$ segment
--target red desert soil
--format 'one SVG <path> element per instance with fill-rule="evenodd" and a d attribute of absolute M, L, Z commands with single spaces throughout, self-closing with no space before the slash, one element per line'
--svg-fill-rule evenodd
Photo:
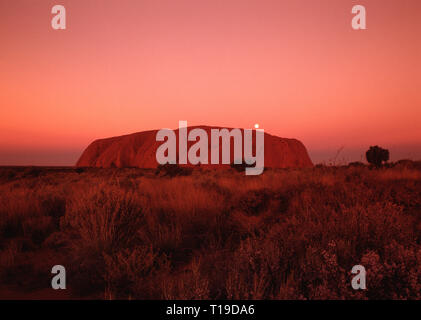
<path fill-rule="evenodd" d="M 156 149 L 164 142 L 156 141 L 156 134 L 158 130 L 152 130 L 115 137 L 97 140 L 91 143 L 85 150 L 76 165 L 79 167 L 125 167 L 156 168 L 158 164 L 156 160 Z M 313 166 L 305 147 L 301 142 L 295 139 L 282 138 L 265 133 L 265 167 L 272 168 L 304 168 Z M 188 127 L 188 133 L 191 129 L 198 128 L 204 129 L 207 133 L 210 140 L 210 130 L 215 128 L 222 129 L 218 127 L 201 126 L 199 127 Z M 178 128 L 175 132 L 178 140 Z M 231 141 L 231 151 L 233 151 L 233 143 Z M 209 141 L 209 158 L 211 154 Z M 195 142 L 189 142 L 189 147 Z"/>

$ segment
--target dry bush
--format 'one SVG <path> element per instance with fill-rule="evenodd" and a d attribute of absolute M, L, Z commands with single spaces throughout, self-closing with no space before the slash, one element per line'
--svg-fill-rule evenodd
<path fill-rule="evenodd" d="M 160 298 L 163 299 L 179 299 L 188 300 L 209 299 L 209 283 L 207 275 L 201 271 L 201 261 L 195 258 L 191 262 L 185 269 L 175 274 L 166 275 L 160 279 L 160 287 L 162 294 Z"/>
<path fill-rule="evenodd" d="M 67 267 L 69 288 L 75 297 L 118 299 L 206 299 L 421 299 L 421 167 L 416 163 L 402 164 L 374 170 L 366 166 L 358 165 L 338 167 L 321 166 L 309 169 L 297 170 L 288 169 L 268 170 L 261 176 L 249 177 L 231 170 L 194 170 L 186 175 L 131 168 L 123 169 L 104 169 L 86 168 L 82 170 L 29 168 L 0 170 L 0 285 L 19 282 L 23 291 L 48 286 L 50 264 L 63 264 Z M 367 270 L 367 291 L 354 291 L 350 285 L 352 265 L 363 264 Z M 44 280 L 30 281 L 38 276 Z"/>
<path fill-rule="evenodd" d="M 113 185 L 99 184 L 87 190 L 74 190 L 67 207 L 66 214 L 61 221 L 61 231 L 69 237 L 68 245 L 74 262 L 70 271 L 76 283 L 75 288 L 80 294 L 89 294 L 99 290 L 104 291 L 109 274 L 105 258 L 110 255 L 114 255 L 127 249 L 131 250 L 138 242 L 138 231 L 144 221 L 144 208 L 141 197 L 140 200 L 134 192 L 127 192 Z"/>
<path fill-rule="evenodd" d="M 136 241 L 138 228 L 142 224 L 144 216 L 144 207 L 141 199 L 138 198 L 134 192 L 126 192 L 114 186 L 97 185 L 87 190 L 75 190 L 68 204 L 65 216 L 61 223 L 61 228 L 75 235 L 76 241 L 72 242 L 75 247 L 83 247 L 91 249 L 95 251 L 104 251 L 109 252 L 122 248 L 126 248 Z"/>
<path fill-rule="evenodd" d="M 29 190 L 25 188 L 20 188 L 16 190 L 10 187 L 3 186 L 0 196 L 0 236 L 6 239 L 20 237 L 30 239 L 34 244 L 39 245 L 54 231 L 54 219 L 64 214 L 64 205 L 59 195 L 54 195 L 51 188 L 41 188 L 34 190 Z"/>
<path fill-rule="evenodd" d="M 153 292 L 155 284 L 149 280 L 154 277 L 159 273 L 168 273 L 169 269 L 168 262 L 165 256 L 159 256 L 151 247 L 143 246 L 138 246 L 133 249 L 125 249 L 113 254 L 108 254 L 104 253 L 105 269 L 105 281 L 106 285 L 104 295 L 106 299 L 125 298 L 149 299 L 153 297 Z M 160 296 L 155 296 L 156 299 Z"/>

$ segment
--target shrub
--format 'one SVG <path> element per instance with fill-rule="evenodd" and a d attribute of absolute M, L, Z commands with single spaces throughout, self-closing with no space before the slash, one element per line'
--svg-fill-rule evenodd
<path fill-rule="evenodd" d="M 383 162 L 387 162 L 389 159 L 389 151 L 380 147 L 376 146 L 371 146 L 369 150 L 366 153 L 366 158 L 369 163 L 377 167 L 381 166 Z"/>
<path fill-rule="evenodd" d="M 421 267 L 421 166 L 415 162 L 411 168 L 397 166 L 380 170 L 370 170 L 363 166 L 314 168 L 299 170 L 271 170 L 258 177 L 245 177 L 230 170 L 199 171 L 192 175 L 163 178 L 167 173 L 137 169 L 109 169 L 87 170 L 81 175 L 71 170 L 41 170 L 40 175 L 22 177 L 23 169 L 11 181 L 0 181 L 0 287 L 13 283 L 18 284 L 22 294 L 49 286 L 51 265 L 65 264 L 69 283 L 68 293 L 72 298 L 149 299 L 227 299 L 420 299 Z M 367 271 L 367 291 L 354 291 L 350 285 L 352 265 L 363 264 Z"/>
<path fill-rule="evenodd" d="M 89 247 L 95 250 L 110 252 L 116 250 L 130 247 L 131 244 L 136 242 L 138 230 L 144 220 L 144 209 L 140 200 L 133 191 L 129 192 L 122 192 L 118 187 L 112 187 L 102 188 L 99 186 L 90 190 L 75 191 L 74 196 L 69 202 L 69 205 L 62 223 L 62 228 L 67 229 L 76 236 L 75 243 L 79 246 Z"/>

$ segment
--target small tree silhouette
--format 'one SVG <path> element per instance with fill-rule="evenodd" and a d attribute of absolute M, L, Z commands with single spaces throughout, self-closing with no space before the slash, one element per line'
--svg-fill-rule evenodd
<path fill-rule="evenodd" d="M 377 167 L 381 166 L 383 162 L 385 162 L 389 160 L 389 151 L 378 146 L 371 146 L 369 150 L 366 153 L 366 158 L 369 163 Z"/>

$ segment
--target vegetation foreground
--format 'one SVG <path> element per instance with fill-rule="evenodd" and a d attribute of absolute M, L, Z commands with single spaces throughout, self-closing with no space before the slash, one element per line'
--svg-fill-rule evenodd
<path fill-rule="evenodd" d="M 378 169 L 358 165 L 343 167 L 319 167 L 299 170 L 266 170 L 263 175 L 252 177 L 232 169 L 212 171 L 179 169 L 142 170 L 138 169 L 0 168 L 0 298 L 53 298 L 51 266 L 59 264 L 66 267 L 67 283 L 66 298 L 137 299 L 421 299 L 421 163 L 405 162 Z M 359 263 L 367 269 L 367 290 L 353 290 L 351 286 L 351 268 Z"/>

